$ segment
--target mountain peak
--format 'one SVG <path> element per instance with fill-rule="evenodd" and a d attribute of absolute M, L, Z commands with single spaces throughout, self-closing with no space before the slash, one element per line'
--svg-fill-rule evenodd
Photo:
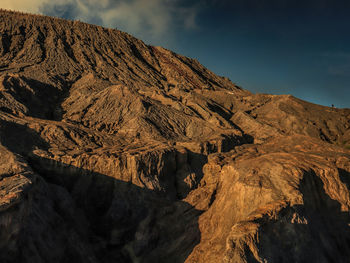
<path fill-rule="evenodd" d="M 126 33 L 80 22 L 0 10 L 0 223 L 0 262 L 181 262 L 328 262 L 330 258 L 338 262 L 346 262 L 350 256 L 349 237 L 349 218 L 350 138 L 350 110 L 320 106 L 286 95 L 254 94 L 235 85 L 228 78 L 217 76 L 194 59 L 188 58 L 161 47 L 150 46 Z"/>

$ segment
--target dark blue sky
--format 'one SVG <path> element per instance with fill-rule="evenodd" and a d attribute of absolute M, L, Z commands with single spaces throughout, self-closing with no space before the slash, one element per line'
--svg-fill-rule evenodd
<path fill-rule="evenodd" d="M 198 28 L 190 32 L 183 32 L 178 35 L 179 39 L 173 49 L 188 56 L 198 58 L 200 62 L 218 74 L 226 76 L 239 85 L 254 92 L 280 94 L 290 94 L 315 103 L 329 106 L 333 104 L 339 107 L 350 107 L 350 0 L 347 5 L 344 1 L 281 1 L 216 1 L 207 1 L 207 7 L 202 9 L 197 18 Z"/>
<path fill-rule="evenodd" d="M 211 70 L 220 75 L 229 77 L 234 83 L 253 92 L 279 94 L 289 94 L 321 105 L 350 108 L 350 1 L 338 0 L 226 0 L 66 0 L 53 1 L 49 0 L 2 0 L 0 7 L 58 16 L 71 19 L 79 19 L 86 22 L 120 29 L 130 33 L 150 44 L 163 46 L 181 54 L 197 59 Z"/>

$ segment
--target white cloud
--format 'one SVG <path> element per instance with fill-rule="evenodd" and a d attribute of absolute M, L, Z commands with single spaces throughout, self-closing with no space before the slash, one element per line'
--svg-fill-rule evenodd
<path fill-rule="evenodd" d="M 170 27 L 171 19 L 173 19 L 172 8 L 168 6 L 165 6 L 164 1 L 158 0 L 151 0 L 147 1 L 141 0 L 135 0 L 133 1 L 121 1 L 116 5 L 112 8 L 106 12 L 101 17 L 104 24 L 111 27 L 120 26 L 124 27 L 129 30 L 138 34 L 142 33 L 143 30 L 150 34 L 157 35 L 163 34 L 166 30 Z"/>
<path fill-rule="evenodd" d="M 163 38 L 170 37 L 176 29 L 184 30 L 188 30 L 196 28 L 196 17 L 198 10 L 198 5 L 191 5 L 187 0 L 60 0 L 56 1 L 44 0 L 1 0 L 0 5 L 1 8 L 24 11 L 34 13 L 41 13 L 49 15 L 60 16 L 72 19 L 78 19 L 90 23 L 96 23 L 104 26 L 121 29 L 137 36 L 145 40 L 155 40 Z"/>

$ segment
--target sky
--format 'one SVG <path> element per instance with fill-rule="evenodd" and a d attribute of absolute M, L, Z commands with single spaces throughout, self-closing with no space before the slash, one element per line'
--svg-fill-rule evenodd
<path fill-rule="evenodd" d="M 125 31 L 144 41 L 148 44 L 164 47 L 197 60 L 216 74 L 230 78 L 235 84 L 255 93 L 288 94 L 318 104 L 329 106 L 333 104 L 340 108 L 350 108 L 350 1 L 345 0 L 186 0 L 19 0 L 0 0 L 0 7 L 3 8 L 79 20 Z"/>

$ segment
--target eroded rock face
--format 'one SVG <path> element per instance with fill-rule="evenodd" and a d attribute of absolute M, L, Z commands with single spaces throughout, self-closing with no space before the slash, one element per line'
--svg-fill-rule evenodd
<path fill-rule="evenodd" d="M 214 74 L 195 61 L 162 48 L 149 46 L 127 34 L 119 31 L 76 22 L 4 11 L 0 13 L 0 262 L 311 262 L 347 262 L 350 257 L 349 209 L 350 153 L 347 147 L 350 141 L 350 110 L 319 106 L 288 96 L 253 94 Z"/>
<path fill-rule="evenodd" d="M 200 187 L 192 192 L 186 200 L 198 209 L 206 211 L 199 217 L 199 225 L 201 232 L 201 242 L 194 250 L 187 262 L 214 262 L 222 261 L 227 262 L 309 262 L 315 260 L 319 262 L 327 262 L 333 260 L 345 262 L 350 253 L 349 244 L 350 231 L 349 224 L 350 217 L 349 210 L 350 201 L 348 184 L 349 174 L 349 151 L 303 136 L 286 136 L 276 138 L 264 144 L 237 147 L 229 153 L 211 155 L 208 162 L 204 167 L 204 175 Z"/>

